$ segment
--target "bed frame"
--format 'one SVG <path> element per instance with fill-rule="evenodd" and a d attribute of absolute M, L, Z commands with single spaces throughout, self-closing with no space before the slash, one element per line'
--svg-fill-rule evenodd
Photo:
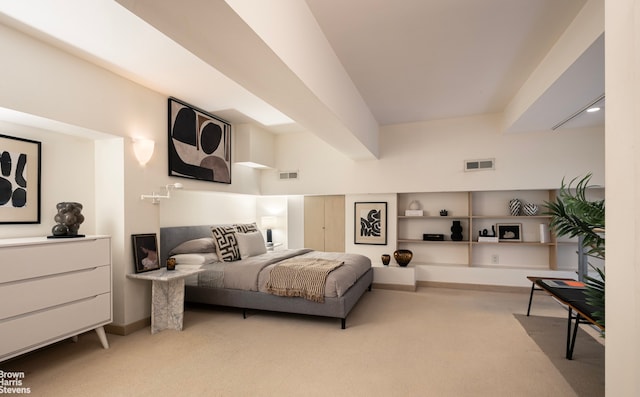
<path fill-rule="evenodd" d="M 191 302 L 241 308 L 245 319 L 247 309 L 281 312 L 339 318 L 341 322 L 341 328 L 346 329 L 346 317 L 365 292 L 371 289 L 373 278 L 373 270 L 371 267 L 342 297 L 327 297 L 323 303 L 314 302 L 298 297 L 282 297 L 256 291 L 249 291 L 215 288 L 205 288 L 185 285 L 185 302 Z M 160 253 L 161 265 L 165 264 L 168 257 L 168 252 L 182 242 L 193 239 L 211 236 L 211 225 L 200 225 L 198 226 L 164 227 L 160 229 Z"/>

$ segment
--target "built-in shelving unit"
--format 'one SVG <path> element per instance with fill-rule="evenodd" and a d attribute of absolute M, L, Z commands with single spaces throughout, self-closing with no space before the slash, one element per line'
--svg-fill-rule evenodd
<path fill-rule="evenodd" d="M 541 242 L 541 225 L 549 226 L 550 216 L 542 215 L 544 202 L 555 199 L 556 190 L 519 190 L 515 191 L 434 192 L 430 193 L 398 193 L 397 236 L 397 247 L 413 250 L 414 256 L 414 265 L 426 264 L 453 265 L 470 267 L 540 269 L 557 270 L 557 242 L 552 234 Z M 498 225 L 520 225 L 520 241 L 479 242 L 478 237 L 484 229 L 491 235 L 492 227 Z M 509 212 L 509 201 L 516 198 L 524 204 L 531 203 L 538 206 L 538 214 L 529 216 L 524 215 L 512 216 Z M 405 211 L 414 200 L 420 203 L 424 216 L 406 216 Z M 451 241 L 451 227 L 454 221 L 459 221 L 463 228 L 461 241 Z M 423 241 L 423 234 L 444 234 L 444 241 Z M 445 216 L 438 215 L 443 209 L 449 213 Z"/>

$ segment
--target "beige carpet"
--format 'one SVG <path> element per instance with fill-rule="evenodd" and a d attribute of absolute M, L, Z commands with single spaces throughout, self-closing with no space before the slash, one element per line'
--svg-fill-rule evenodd
<path fill-rule="evenodd" d="M 33 396 L 533 396 L 576 396 L 576 393 L 548 357 L 528 335 L 512 313 L 526 313 L 528 294 L 456 290 L 437 288 L 421 288 L 416 293 L 373 289 L 366 293 L 347 320 L 347 330 L 341 330 L 339 320 L 332 319 L 251 311 L 247 319 L 243 319 L 240 311 L 205 307 L 189 307 L 185 313 L 185 324 L 183 332 L 165 331 L 152 336 L 147 328 L 127 336 L 108 335 L 111 348 L 104 351 L 94 333 L 82 334 L 77 344 L 66 341 L 19 358 L 0 364 L 0 369 L 25 372 L 23 385 L 30 388 Z M 534 300 L 532 314 L 563 317 L 564 310 L 547 296 L 541 295 Z"/>
<path fill-rule="evenodd" d="M 585 325 L 578 330 L 572 360 L 566 360 L 566 350 L 567 318 L 531 316 L 516 314 L 515 316 L 529 335 L 543 351 L 577 393 L 582 397 L 599 397 L 605 395 L 605 386 L 604 345 L 588 333 L 584 331 Z"/>

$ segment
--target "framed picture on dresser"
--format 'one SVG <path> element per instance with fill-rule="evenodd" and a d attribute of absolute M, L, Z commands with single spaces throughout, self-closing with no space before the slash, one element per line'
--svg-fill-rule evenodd
<path fill-rule="evenodd" d="M 40 190 L 41 184 L 41 142 L 8 136 L 0 134 L 0 224 L 32 224 L 41 222 L 40 200 L 41 196 Z"/>
<path fill-rule="evenodd" d="M 132 242 L 134 257 L 135 272 L 140 273 L 160 269 L 157 244 L 157 238 L 156 234 L 134 234 L 132 237 Z"/>

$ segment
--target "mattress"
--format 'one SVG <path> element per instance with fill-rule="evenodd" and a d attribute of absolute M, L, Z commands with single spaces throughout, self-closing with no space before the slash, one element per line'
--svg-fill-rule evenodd
<path fill-rule="evenodd" d="M 271 270 L 281 261 L 292 258 L 313 258 L 343 262 L 343 265 L 329 273 L 326 279 L 325 292 L 325 297 L 340 297 L 346 293 L 351 286 L 355 284 L 358 279 L 370 269 L 370 261 L 365 257 L 361 255 L 345 253 L 335 253 L 315 251 L 307 249 L 295 249 L 291 250 L 281 250 L 267 253 L 232 262 L 221 262 L 214 260 L 206 261 L 200 265 L 188 265 L 197 266 L 206 270 L 186 280 L 187 285 L 204 288 L 220 288 L 253 291 L 268 292 L 267 287 Z M 178 266 L 182 266 L 179 261 Z"/>

